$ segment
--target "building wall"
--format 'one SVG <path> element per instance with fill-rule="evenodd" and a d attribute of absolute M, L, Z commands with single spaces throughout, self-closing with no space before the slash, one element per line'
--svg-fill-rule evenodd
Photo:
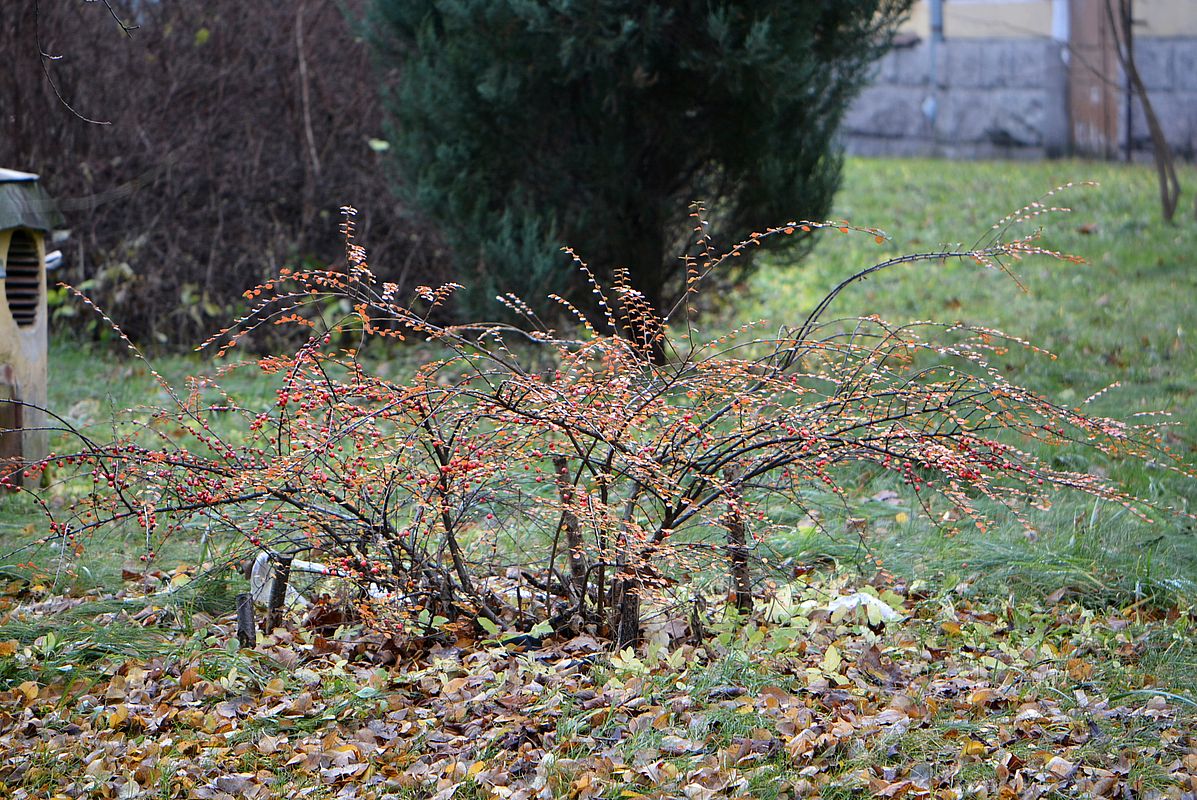
<path fill-rule="evenodd" d="M 867 155 L 930 155 L 950 157 L 1037 157 L 1066 148 L 1067 132 L 1059 118 L 1064 109 L 1058 85 L 1054 93 L 1047 87 L 1062 80 L 1048 81 L 1051 71 L 1059 72 L 1059 47 L 1046 39 L 1000 39 L 996 40 L 945 40 L 935 52 L 935 77 L 932 73 L 932 55 L 926 42 L 889 53 L 879 65 L 876 79 L 851 106 L 841 127 L 850 152 Z"/>
<path fill-rule="evenodd" d="M 1039 157 L 1072 154 L 1105 157 L 1121 156 L 1127 137 L 1127 93 L 1106 21 L 1104 0 L 944 0 L 944 40 L 932 43 L 927 2 L 918 2 L 899 39 L 901 45 L 878 63 L 874 80 L 847 113 L 842 130 L 849 152 L 861 154 L 934 155 L 953 157 Z M 1197 159 L 1197 0 L 1138 0 L 1134 4 L 1136 61 L 1172 148 L 1183 158 Z M 1131 99 L 1130 143 L 1138 158 L 1150 153 L 1150 139 L 1139 103 Z"/>
<path fill-rule="evenodd" d="M 1052 0 L 1008 0 L 1004 2 L 989 0 L 946 0 L 943 9 L 945 35 L 951 38 L 1024 38 L 1030 36 L 1051 37 Z M 929 4 L 924 0 L 915 4 L 903 31 L 925 38 L 930 37 L 930 17 Z"/>
<path fill-rule="evenodd" d="M 39 306 L 36 318 L 32 325 L 21 327 L 14 321 L 6 300 L 5 280 L 0 277 L 0 383 L 12 387 L 16 398 L 41 409 L 47 405 L 47 352 L 48 336 L 45 276 L 45 239 L 41 231 L 32 231 L 38 250 L 41 265 L 39 283 Z M 35 408 L 23 407 L 22 414 L 25 431 L 22 437 L 22 452 L 26 461 L 42 458 L 48 453 L 48 432 L 39 429 L 45 425 L 45 415 Z M 0 230 L 0 262 L 6 258 L 13 229 Z"/>
<path fill-rule="evenodd" d="M 1023 38 L 1029 36 L 1049 37 L 1053 35 L 1052 21 L 1062 5 L 1066 5 L 1070 14 L 1104 13 L 1104 0 L 944 0 L 944 33 L 951 38 Z M 1133 0 L 1133 11 L 1137 22 L 1137 31 L 1141 36 L 1197 37 L 1197 4 L 1192 0 Z M 930 36 L 929 2 L 919 0 L 913 8 L 909 19 L 902 30 L 926 38 Z"/>
<path fill-rule="evenodd" d="M 1180 156 L 1189 160 L 1197 160 L 1197 34 L 1190 37 L 1144 38 L 1136 41 L 1136 64 L 1141 77 L 1148 88 L 1153 107 L 1170 145 Z M 1134 100 L 1131 129 L 1132 145 L 1136 151 L 1149 151 L 1151 146 L 1147 125 L 1139 102 Z M 1192 13 L 1197 17 L 1197 2 L 1193 2 Z M 1125 141 L 1124 131 L 1119 144 Z"/>

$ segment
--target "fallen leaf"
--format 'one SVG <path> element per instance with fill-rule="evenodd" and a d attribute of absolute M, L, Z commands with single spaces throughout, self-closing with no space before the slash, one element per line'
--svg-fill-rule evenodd
<path fill-rule="evenodd" d="M 38 684 L 32 681 L 25 681 L 17 687 L 17 691 L 20 692 L 24 699 L 24 705 L 28 706 L 37 700 L 39 692 Z"/>
<path fill-rule="evenodd" d="M 962 755 L 966 757 L 973 756 L 981 756 L 985 754 L 987 750 L 986 745 L 982 742 L 974 739 L 966 742 L 961 750 Z"/>
<path fill-rule="evenodd" d="M 672 735 L 668 735 L 663 737 L 658 747 L 663 754 L 676 757 L 689 753 L 701 751 L 701 747 L 689 739 Z"/>
<path fill-rule="evenodd" d="M 107 720 L 108 727 L 113 730 L 119 729 L 129 719 L 129 710 L 128 706 L 124 704 L 120 704 L 113 709 L 108 715 Z"/>
<path fill-rule="evenodd" d="M 1054 775 L 1062 779 L 1071 776 L 1076 769 L 1076 765 L 1069 761 L 1059 756 L 1052 756 L 1045 765 L 1045 768 Z"/>
<path fill-rule="evenodd" d="M 825 673 L 837 673 L 842 662 L 842 656 L 836 645 L 830 645 L 827 649 L 822 660 L 820 667 Z"/>

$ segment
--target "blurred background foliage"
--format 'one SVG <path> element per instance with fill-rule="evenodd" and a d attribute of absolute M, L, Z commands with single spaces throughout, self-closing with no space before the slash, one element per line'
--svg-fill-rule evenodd
<path fill-rule="evenodd" d="M 822 219 L 831 207 L 842 164 L 835 136 L 841 118 L 912 3 L 908 0 L 840 0 L 802 3 L 608 0 L 464 0 L 371 0 L 367 27 L 382 64 L 399 68 L 403 77 L 385 95 L 404 199 L 441 223 L 466 290 L 462 299 L 469 317 L 486 316 L 497 292 L 513 291 L 540 309 L 549 291 L 589 304 L 589 288 L 557 253 L 562 244 L 574 248 L 604 283 L 621 267 L 629 269 L 632 284 L 654 308 L 666 311 L 681 294 L 685 276 L 679 256 L 697 246 L 688 207 L 695 200 L 708 204 L 717 253 L 752 232 L 796 218 Z"/>
<path fill-rule="evenodd" d="M 839 118 L 911 0 L 826 0 L 801 4 L 725 2 L 429 2 L 409 0 L 295 0 L 285 3 L 42 0 L 7 10 L 0 20 L 0 48 L 8 62 L 0 77 L 0 165 L 40 173 L 72 229 L 63 279 L 83 289 L 141 344 L 171 350 L 202 339 L 242 309 L 241 293 L 284 266 L 342 265 L 339 207 L 360 207 L 358 240 L 369 248 L 373 270 L 408 295 L 414 287 L 456 280 L 467 285 L 454 307 L 462 317 L 492 318 L 498 291 L 515 291 L 536 304 L 551 290 L 578 297 L 587 287 L 558 248 L 569 243 L 606 278 L 617 265 L 632 268 L 633 282 L 656 306 L 676 297 L 682 282 L 679 256 L 692 242 L 689 202 L 705 200 L 723 242 L 792 218 L 827 214 L 842 166 L 833 138 Z M 86 316 L 59 328 L 91 339 L 108 335 L 104 323 Z M 58 319 L 79 314 L 61 294 L 50 298 Z"/>
<path fill-rule="evenodd" d="M 0 49 L 7 63 L 0 75 L 0 165 L 37 172 L 60 205 L 71 231 L 62 278 L 83 288 L 141 344 L 189 349 L 242 308 L 241 293 L 285 265 L 343 262 L 339 206 L 360 205 L 359 232 L 390 279 L 412 286 L 447 278 L 435 235 L 394 197 L 384 147 L 378 85 L 389 76 L 374 72 L 367 46 L 352 25 L 355 4 L 312 0 L 258 5 L 229 0 L 194 3 L 111 0 L 113 12 L 137 28 L 126 37 L 103 4 L 63 0 L 8 5 L 0 16 Z M 102 337 L 106 326 L 89 318 L 54 330 Z M 39 49 L 60 59 L 39 59 Z M 60 304 L 59 318 L 72 308 Z"/>

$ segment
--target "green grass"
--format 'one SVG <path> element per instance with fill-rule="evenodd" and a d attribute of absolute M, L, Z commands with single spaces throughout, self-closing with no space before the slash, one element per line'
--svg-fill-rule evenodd
<path fill-rule="evenodd" d="M 114 420 L 127 424 L 158 408 L 172 408 L 174 400 L 151 372 L 156 369 L 182 398 L 187 395 L 189 377 L 215 376 L 229 365 L 195 354 L 158 356 L 148 363 L 112 346 L 79 344 L 64 337 L 51 343 L 48 408 L 63 420 L 49 422 L 56 430 L 49 445 L 54 452 L 67 453 L 79 449 L 79 441 L 66 430 L 70 426 L 101 441 L 111 440 Z M 87 557 L 82 559 L 63 554 L 57 542 L 35 545 L 46 533 L 46 519 L 29 494 L 0 495 L 0 576 L 46 585 L 52 591 L 85 593 L 99 587 L 112 591 L 122 586 L 122 568 L 127 565 L 138 568 L 137 558 L 145 549 L 141 530 L 109 531 L 87 543 Z M 269 405 L 274 384 L 252 368 L 239 368 L 219 378 L 222 386 L 235 398 L 249 406 Z M 169 570 L 180 564 L 195 564 L 201 556 L 201 530 L 187 536 L 173 537 L 160 548 L 155 566 Z M 69 489 L 43 493 L 43 498 L 53 506 L 65 502 Z M 33 570 L 21 565 L 34 563 Z"/>
<path fill-rule="evenodd" d="M 0 689 L 9 689 L 27 680 L 44 683 L 70 678 L 84 683 L 96 679 L 103 671 L 102 664 L 120 663 L 131 658 L 145 658 L 175 649 L 162 632 L 132 624 L 97 619 L 93 608 L 81 612 L 60 614 L 30 621 L 8 621 L 0 626 L 0 641 L 15 640 L 30 650 L 30 660 L 7 658 L 0 661 Z"/>
<path fill-rule="evenodd" d="M 868 236 L 826 233 L 812 255 L 797 265 L 769 255 L 749 285 L 749 296 L 732 312 L 735 319 L 764 318 L 774 325 L 799 322 L 822 294 L 852 272 L 892 256 L 978 243 L 991 233 L 991 224 L 1064 182 L 1098 181 L 1100 187 L 1077 186 L 1048 198 L 1047 205 L 1069 206 L 1073 212 L 1041 216 L 1044 247 L 1085 258 L 1079 266 L 1043 257 L 1011 264 L 1026 292 L 1004 274 L 963 262 L 931 262 L 894 269 L 853 287 L 837 300 L 828 318 L 877 314 L 891 321 L 934 320 L 994 327 L 1053 351 L 1055 359 L 1013 349 L 996 363 L 1011 379 L 1069 407 L 1116 382 L 1120 385 L 1084 407 L 1089 413 L 1124 418 L 1150 410 L 1170 413 L 1167 443 L 1191 464 L 1197 459 L 1197 333 L 1197 223 L 1187 217 L 1170 226 L 1160 220 L 1154 176 L 1149 167 L 1070 161 L 1031 163 L 956 163 L 922 160 L 849 160 L 833 217 L 885 230 L 892 238 L 880 245 Z M 829 514 L 825 531 L 797 530 L 778 540 L 780 552 L 803 561 L 827 556 L 857 564 L 868 550 L 896 573 L 967 580 L 986 592 L 1047 594 L 1062 586 L 1094 603 L 1197 602 L 1197 532 L 1191 520 L 1162 513 L 1153 525 L 1087 497 L 1060 496 L 1032 539 L 1012 523 L 984 536 L 970 531 L 948 540 L 903 497 L 900 507 L 866 502 L 885 482 L 862 480 L 851 515 L 871 520 L 866 536 L 845 532 L 843 515 Z M 1197 482 L 1148 463 L 1109 461 L 1077 447 L 1055 455 L 1057 466 L 1105 473 L 1139 497 L 1189 512 L 1197 508 Z M 1181 174 L 1186 186 L 1197 187 L 1197 169 Z M 900 512 L 914 517 L 903 524 L 894 519 Z"/>
<path fill-rule="evenodd" d="M 884 273 L 843 294 L 831 311 L 847 316 L 878 314 L 893 321 L 924 319 L 967 322 L 996 327 L 1058 353 L 1056 361 L 1012 353 L 1004 366 L 1012 376 L 1065 403 L 1077 403 L 1116 380 L 1124 385 L 1091 406 L 1100 413 L 1166 410 L 1189 428 L 1180 435 L 1190 447 L 1195 443 L 1192 423 L 1197 420 L 1197 343 L 1192 314 L 1197 290 L 1197 224 L 1187 217 L 1170 226 L 1160 219 L 1153 174 L 1148 167 L 1069 161 L 1029 163 L 960 163 L 917 160 L 854 159 L 847 163 L 844 182 L 833 216 L 887 231 L 892 238 L 880 246 L 867 236 L 826 233 L 813 254 L 796 266 L 769 259 L 750 283 L 751 298 L 737 309 L 737 318 L 763 317 L 776 324 L 793 323 L 828 289 L 852 271 L 892 256 L 984 241 L 995 221 L 1064 182 L 1093 180 L 1098 187 L 1077 187 L 1050 197 L 1050 204 L 1070 206 L 1073 213 L 1042 216 L 1044 247 L 1086 258 L 1087 264 L 1074 265 L 1043 258 L 1010 265 L 1027 288 L 1024 294 L 1006 275 L 963 263 L 926 263 Z M 1197 170 L 1187 169 L 1181 180 L 1197 188 Z"/>
<path fill-rule="evenodd" d="M 889 230 L 894 240 L 879 246 L 868 237 L 833 234 L 799 267 L 768 260 L 735 306 L 735 320 L 764 316 L 778 324 L 796 321 L 840 277 L 890 255 L 977 240 L 994 220 L 1066 180 L 1097 179 L 1104 185 L 1060 197 L 1077 212 L 1051 219 L 1043 244 L 1088 258 L 1086 266 L 1037 259 L 1014 265 L 1028 290 L 1025 295 L 1006 276 L 952 263 L 897 270 L 848 291 L 833 310 L 844 316 L 876 313 L 893 320 L 936 319 L 997 327 L 1054 349 L 1056 361 L 1013 352 L 999 363 L 1011 378 L 1070 406 L 1116 380 L 1123 385 L 1092 404 L 1091 411 L 1120 417 L 1155 408 L 1173 413 L 1172 445 L 1191 461 L 1197 460 L 1197 348 L 1192 341 L 1197 278 L 1197 223 L 1167 226 L 1159 221 L 1149 169 L 1071 162 L 1002 164 L 858 160 L 849 162 L 836 216 Z M 888 484 L 863 472 L 849 476 L 854 504 L 849 511 L 826 510 L 822 531 L 804 524 L 792 510 L 770 509 L 784 529 L 767 543 L 779 556 L 803 563 L 829 559 L 850 570 L 872 571 L 866 553 L 879 557 L 888 571 L 929 584 L 905 626 L 928 653 L 950 653 L 959 669 L 974 669 L 976 656 L 1008 641 L 1019 648 L 1073 643 L 1094 668 L 1090 693 L 1137 703 L 1165 691 L 1187 724 L 1197 673 L 1193 604 L 1197 602 L 1197 531 L 1190 520 L 1168 516 L 1148 525 L 1113 504 L 1063 495 L 1041 516 L 1034 539 L 1014 524 L 947 537 L 904 496 L 895 504 L 869 499 Z M 193 611 L 224 612 L 241 584 L 224 576 L 196 582 L 174 599 L 165 630 L 122 622 L 118 599 L 84 603 L 51 616 L 26 615 L 27 606 L 52 591 L 121 587 L 120 567 L 141 552 L 137 535 L 116 533 L 67 574 L 54 547 L 21 550 L 45 525 L 30 497 L 10 496 L 0 499 L 0 574 L 0 642 L 18 641 L 20 652 L 0 662 L 0 689 L 60 681 L 86 688 L 105 679 L 117 662 L 162 657 L 204 664 L 203 677 L 216 682 L 237 668 L 240 691 L 255 693 L 284 669 L 269 660 L 223 647 L 219 638 L 196 632 L 173 638 Z M 737 687 L 750 699 L 771 685 L 807 697 L 802 666 L 818 663 L 817 648 L 803 661 L 735 643 L 716 658 L 677 669 L 656 667 L 638 678 L 651 704 L 669 708 L 674 697 L 696 704 L 669 731 L 701 742 L 702 752 L 673 759 L 684 769 L 762 731 L 780 738 L 778 723 L 764 711 L 720 702 L 714 689 Z M 993 779 L 994 765 L 983 759 L 959 762 L 961 742 L 983 731 L 988 719 L 943 712 L 892 737 L 838 747 L 833 782 L 818 787 L 824 797 L 868 797 L 857 776 L 861 770 L 921 764 L 937 774 L 959 766 L 962 786 Z M 77 344 L 54 344 L 50 406 L 76 424 L 102 430 L 117 409 L 170 403 L 143 363 Z M 651 726 L 612 745 L 616 716 L 566 704 L 556 722 L 562 756 L 582 760 L 605 748 L 632 764 L 637 753 L 658 748 L 665 733 Z M 1100 470 L 1161 505 L 1197 506 L 1195 483 L 1148 465 L 1113 462 L 1076 449 L 1062 454 L 1070 468 Z M 1074 751 L 1086 763 L 1105 763 L 1113 753 L 1154 747 L 1166 722 L 1119 718 L 1099 723 L 1103 737 Z M 745 769 L 749 796 L 776 797 L 783 783 L 802 780 L 798 767 L 779 754 Z M 27 788 L 49 791 L 80 772 L 80 761 L 33 752 L 23 777 Z M 941 633 L 936 609 L 975 604 L 1010 622 L 996 633 L 967 621 L 958 639 Z M 300 719 L 266 718 L 246 723 L 233 745 L 270 732 L 296 737 L 318 733 L 328 720 L 324 712 Z M 353 693 L 359 683 L 334 676 L 324 684 L 324 698 L 342 719 L 358 720 L 380 712 Z M 247 369 L 223 382 L 236 396 L 269 404 L 273 386 Z M 173 384 L 216 367 L 193 356 L 169 356 L 153 363 Z M 1026 683 L 1027 696 L 1049 696 L 1083 717 L 1073 698 L 1079 682 L 1061 672 L 1049 687 Z M 196 539 L 179 538 L 159 558 L 162 568 L 199 560 Z M 1169 788 L 1171 779 L 1159 764 L 1146 758 L 1132 767 L 1145 785 Z M 1125 629 L 1104 628 L 1093 608 L 1130 605 Z M 294 792 L 312 777 L 281 769 L 275 789 Z M 412 350 L 397 350 L 380 369 L 394 375 L 413 361 Z M 1046 743 L 1030 739 L 1010 747 L 1027 760 Z M 612 784 L 604 797 L 645 789 L 642 783 Z M 239 764 L 248 771 L 271 763 L 250 751 Z M 168 797 L 175 774 L 165 770 L 160 793 Z M 457 796 L 483 796 L 473 782 Z M 561 767 L 559 781 L 566 787 L 573 773 Z M 1197 186 L 1197 172 L 1182 176 L 1188 187 Z M 868 523 L 847 529 L 847 515 Z M 1063 589 L 1056 606 L 1041 602 Z M 486 761 L 502 753 L 492 742 Z M 422 788 L 399 796 L 426 796 Z"/>

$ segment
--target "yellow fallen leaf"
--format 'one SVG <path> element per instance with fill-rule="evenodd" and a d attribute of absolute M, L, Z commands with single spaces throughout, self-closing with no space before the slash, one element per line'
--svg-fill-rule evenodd
<path fill-rule="evenodd" d="M 485 769 L 486 765 L 484 761 L 480 760 L 474 762 L 467 771 L 467 779 L 473 778 Z"/>
<path fill-rule="evenodd" d="M 970 740 L 962 747 L 962 755 L 967 756 L 977 756 L 984 755 L 986 751 L 986 745 L 982 742 L 975 740 Z"/>
<path fill-rule="evenodd" d="M 9 657 L 15 654 L 19 648 L 19 641 L 14 639 L 0 642 L 0 657 Z"/>
<path fill-rule="evenodd" d="M 39 691 L 38 685 L 32 681 L 25 681 L 16 688 L 24 696 L 24 705 L 30 705 L 37 699 Z"/>
<path fill-rule="evenodd" d="M 119 728 L 128 720 L 129 714 L 128 706 L 124 704 L 119 704 L 108 716 L 108 727 L 114 730 Z"/>
<path fill-rule="evenodd" d="M 836 673 L 842 663 L 842 656 L 836 645 L 830 645 L 827 649 L 821 664 L 821 669 L 825 672 L 832 673 Z"/>
<path fill-rule="evenodd" d="M 900 512 L 895 515 L 895 522 L 898 524 L 905 524 L 909 521 L 910 517 L 908 513 L 904 512 Z"/>

